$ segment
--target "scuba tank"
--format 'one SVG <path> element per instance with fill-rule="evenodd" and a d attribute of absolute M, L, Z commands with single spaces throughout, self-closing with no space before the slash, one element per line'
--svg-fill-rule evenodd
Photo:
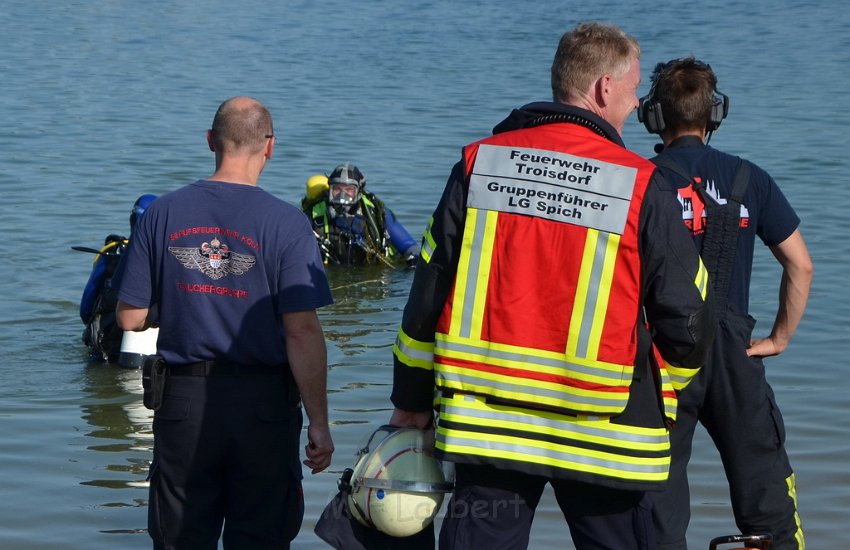
<path fill-rule="evenodd" d="M 80 316 L 85 326 L 82 336 L 82 341 L 89 349 L 91 361 L 115 362 L 118 358 L 122 335 L 115 318 L 115 310 L 117 303 L 117 289 L 112 286 L 111 281 L 120 261 L 122 255 L 128 244 L 127 238 L 119 235 L 110 235 L 106 237 L 104 246 L 100 249 L 78 246 L 73 246 L 71 249 L 95 254 L 92 271 L 80 301 Z"/>
<path fill-rule="evenodd" d="M 729 535 L 715 538 L 710 541 L 709 550 L 719 550 L 719 545 L 723 545 L 733 543 L 743 543 L 746 545 L 733 548 L 728 548 L 725 550 L 769 550 L 772 540 L 772 535 L 764 534 L 766 535 Z"/>
<path fill-rule="evenodd" d="M 308 178 L 306 182 L 306 196 L 308 200 L 313 201 L 319 199 L 322 195 L 328 191 L 329 187 L 327 175 L 317 174 Z"/>

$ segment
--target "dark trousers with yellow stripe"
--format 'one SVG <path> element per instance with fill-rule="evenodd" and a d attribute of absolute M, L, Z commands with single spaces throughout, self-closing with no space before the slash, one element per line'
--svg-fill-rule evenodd
<path fill-rule="evenodd" d="M 523 549 L 528 547 L 534 513 L 546 484 L 551 483 L 558 503 L 567 522 L 576 550 L 654 550 L 650 504 L 644 492 L 620 490 L 585 483 L 550 479 L 488 466 L 457 464 L 455 490 L 443 521 L 439 539 L 439 550 L 465 550 L 469 549 L 506 550 Z"/>
<path fill-rule="evenodd" d="M 670 480 L 667 491 L 652 494 L 654 521 L 659 550 L 683 550 L 687 548 L 686 531 L 690 518 L 690 499 L 686 469 L 691 454 L 692 440 L 697 422 L 703 424 L 719 452 L 729 484 L 731 501 L 736 523 L 743 534 L 771 534 L 774 540 L 770 550 L 798 550 L 804 548 L 803 537 L 796 506 L 796 482 L 785 448 L 785 426 L 771 387 L 767 383 L 764 366 L 760 359 L 747 357 L 745 352 L 754 324 L 753 318 L 731 314 L 720 321 L 711 357 L 699 374 L 680 395 L 676 427 L 671 431 L 672 457 Z"/>

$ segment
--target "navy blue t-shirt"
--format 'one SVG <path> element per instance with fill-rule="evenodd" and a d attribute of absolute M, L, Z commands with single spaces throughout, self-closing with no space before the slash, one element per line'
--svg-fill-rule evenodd
<path fill-rule="evenodd" d="M 779 245 L 796 230 L 801 221 L 771 176 L 751 162 L 750 181 L 743 199 L 741 209 L 737 248 L 729 290 L 728 302 L 740 313 L 748 314 L 749 294 L 755 239 L 757 235 L 766 246 Z M 737 171 L 742 161 L 739 157 L 724 153 L 702 143 L 697 137 L 686 137 L 675 141 L 658 156 L 670 158 L 691 176 L 701 178 L 710 193 L 723 205 L 730 195 Z M 660 167 L 665 179 L 678 187 L 678 198 L 683 208 L 683 220 L 691 231 L 697 246 L 701 251 L 705 222 L 705 207 L 697 192 L 682 178 L 675 175 L 667 168 Z"/>
<path fill-rule="evenodd" d="M 287 361 L 281 313 L 313 310 L 333 302 L 318 247 L 309 222 L 300 210 L 255 186 L 201 180 L 158 198 L 147 210 L 136 231 L 122 263 L 119 299 L 132 306 L 152 309 L 157 312 L 159 325 L 158 352 L 170 364 L 185 364 L 203 360 L 224 359 L 239 363 L 276 365 Z"/>

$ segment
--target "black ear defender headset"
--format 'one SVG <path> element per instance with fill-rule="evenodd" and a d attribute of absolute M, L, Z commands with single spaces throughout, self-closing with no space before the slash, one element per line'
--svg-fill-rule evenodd
<path fill-rule="evenodd" d="M 651 78 L 652 85 L 648 94 L 640 99 L 638 110 L 638 120 L 643 123 L 649 133 L 654 134 L 661 134 L 666 128 L 661 105 L 655 98 L 656 85 L 661 76 L 675 63 L 683 60 L 677 59 L 666 63 L 658 63 L 654 69 Z M 729 100 L 728 96 L 720 92 L 715 88 L 714 92 L 715 96 L 706 130 L 710 137 L 710 133 L 718 129 L 723 119 L 728 116 L 729 108 Z M 710 66 L 696 60 L 697 64 L 710 70 Z"/>

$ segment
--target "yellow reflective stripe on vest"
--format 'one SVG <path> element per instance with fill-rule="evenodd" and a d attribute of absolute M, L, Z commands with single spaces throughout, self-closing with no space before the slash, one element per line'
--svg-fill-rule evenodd
<path fill-rule="evenodd" d="M 587 234 L 569 332 L 566 349 L 567 355 L 590 358 L 597 358 L 602 330 L 604 326 L 607 307 L 610 294 L 617 249 L 620 237 L 616 234 L 604 233 L 594 229 L 589 229 Z"/>
<path fill-rule="evenodd" d="M 467 212 L 463 238 L 463 243 L 456 276 L 455 291 L 450 332 L 466 338 L 480 336 L 492 255 L 496 223 L 498 218 L 498 212 L 481 210 L 470 208 Z"/>
<path fill-rule="evenodd" d="M 596 414 L 615 414 L 621 411 L 628 397 L 627 391 L 612 392 L 611 387 L 627 388 L 631 382 L 633 366 L 623 370 L 622 366 L 567 357 L 563 354 L 488 342 L 452 338 L 438 333 L 434 354 L 440 357 L 481 365 L 480 369 L 438 360 L 436 380 L 438 386 L 473 393 L 479 393 L 522 402 L 535 403 L 566 410 L 592 412 Z M 574 381 L 581 381 L 597 390 L 566 385 L 568 381 L 552 380 L 552 378 L 568 378 Z"/>
<path fill-rule="evenodd" d="M 415 340 L 409 336 L 400 328 L 398 332 L 396 341 L 393 348 L 394 355 L 404 364 L 411 367 L 422 368 L 428 370 L 433 370 L 434 350 L 434 343 Z"/>
<path fill-rule="evenodd" d="M 580 380 L 606 386 L 627 387 L 631 384 L 633 366 L 628 366 L 626 373 L 621 365 L 569 356 L 561 353 L 470 339 L 463 339 L 437 333 L 434 353 L 444 357 L 470 361 L 533 373 L 540 373 L 558 376 L 567 376 Z"/>
<path fill-rule="evenodd" d="M 482 397 L 456 395 L 451 398 L 440 398 L 440 424 L 437 428 L 436 447 L 447 453 L 474 455 L 530 463 L 624 479 L 648 481 L 665 481 L 670 463 L 668 434 L 665 428 L 645 428 L 612 424 L 606 419 L 595 419 L 535 411 L 525 411 L 520 408 L 488 404 Z M 471 430 L 463 430 L 462 425 L 470 425 Z"/>
<path fill-rule="evenodd" d="M 587 232 L 575 305 L 563 354 L 481 340 L 482 327 L 499 212 L 468 208 L 463 243 L 457 271 L 449 334 L 436 334 L 435 356 L 480 364 L 482 369 L 470 368 L 438 360 L 438 385 L 453 389 L 496 396 L 521 402 L 541 403 L 564 410 L 613 415 L 623 411 L 628 400 L 628 387 L 632 380 L 633 365 L 608 363 L 597 359 L 612 283 L 620 236 L 592 229 Z M 538 373 L 558 377 L 560 381 L 539 379 Z M 500 372 L 487 371 L 489 367 L 501 367 Z"/>

